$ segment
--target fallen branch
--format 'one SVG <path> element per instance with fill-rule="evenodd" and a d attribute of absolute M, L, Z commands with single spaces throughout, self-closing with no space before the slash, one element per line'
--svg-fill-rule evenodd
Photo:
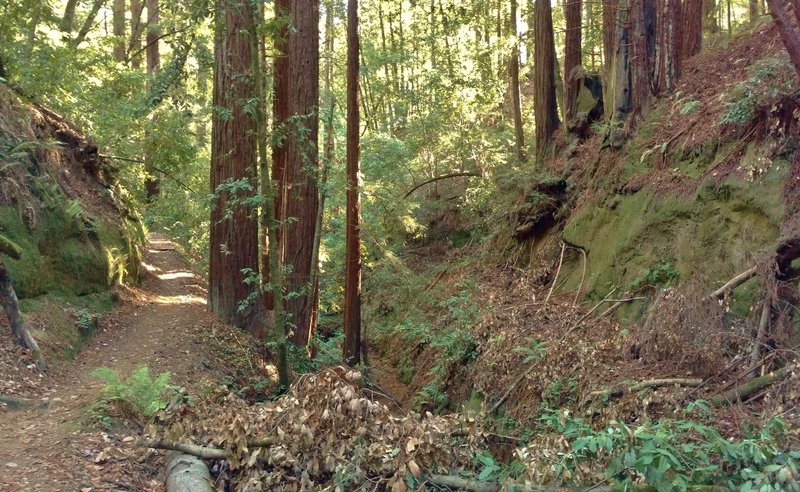
<path fill-rule="evenodd" d="M 671 386 L 696 387 L 702 384 L 704 380 L 697 378 L 665 378 L 663 379 L 656 379 L 639 382 L 629 386 L 595 391 L 589 392 L 589 401 L 598 397 L 618 397 L 623 395 L 626 391 L 630 393 L 635 393 L 644 389 Z"/>
<path fill-rule="evenodd" d="M 721 287 L 710 294 L 706 299 L 710 300 L 724 297 L 726 294 L 756 275 L 758 268 L 755 266 L 736 276 Z"/>
<path fill-rule="evenodd" d="M 559 343 L 565 341 L 569 334 L 577 328 L 584 321 L 588 318 L 603 304 L 614 294 L 618 288 L 617 286 L 614 286 L 610 292 L 588 312 L 583 316 L 565 332 Z"/>
<path fill-rule="evenodd" d="M 738 401 L 744 401 L 756 393 L 788 375 L 787 367 L 782 369 L 775 371 L 763 376 L 755 378 L 740 386 L 732 389 L 722 394 L 716 396 L 711 399 L 712 406 L 719 407 Z"/>
<path fill-rule="evenodd" d="M 0 253 L 5 254 L 15 260 L 20 260 L 22 253 L 22 248 L 12 241 L 4 236 L 0 234 Z"/>
<path fill-rule="evenodd" d="M 563 263 L 564 253 L 565 253 L 566 243 L 562 242 L 562 244 L 559 261 L 556 272 L 556 275 L 550 288 L 547 296 L 542 307 L 539 311 L 545 310 L 547 306 L 554 290 L 559 277 L 561 268 Z"/>
<path fill-rule="evenodd" d="M 604 302 L 613 302 L 614 304 L 599 315 L 600 318 L 603 318 L 610 314 L 622 306 L 623 304 L 639 300 L 647 300 L 648 297 L 641 296 L 639 297 L 628 297 L 620 299 L 609 299 Z"/>
<path fill-rule="evenodd" d="M 142 440 L 141 445 L 148 448 L 177 451 L 205 459 L 209 459 L 226 460 L 229 453 L 222 449 L 209 446 L 178 442 L 169 442 L 162 440 Z M 248 441 L 247 446 L 251 448 L 269 447 L 277 443 L 276 439 L 270 438 L 260 438 Z"/>
<path fill-rule="evenodd" d="M 420 188 L 427 185 L 440 180 L 448 179 L 458 177 L 481 177 L 480 173 L 472 172 L 458 172 L 456 173 L 452 173 L 439 176 L 426 180 L 410 189 L 404 196 L 404 199 L 408 198 L 411 194 Z"/>
<path fill-rule="evenodd" d="M 766 337 L 769 325 L 771 310 L 771 301 L 765 298 L 758 329 L 751 356 L 751 364 L 757 364 L 762 359 L 761 352 L 761 348 Z"/>

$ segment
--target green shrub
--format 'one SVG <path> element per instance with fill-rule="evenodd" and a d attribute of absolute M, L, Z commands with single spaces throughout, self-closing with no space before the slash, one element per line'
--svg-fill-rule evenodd
<path fill-rule="evenodd" d="M 164 372 L 152 380 L 147 366 L 143 366 L 136 370 L 123 382 L 118 371 L 106 368 L 99 368 L 92 373 L 93 376 L 103 381 L 106 385 L 102 391 L 95 406 L 95 413 L 101 416 L 101 420 L 107 423 L 109 417 L 114 416 L 124 418 L 144 418 L 152 416 L 158 411 L 166 407 L 168 403 L 164 398 L 170 376 L 170 372 Z"/>

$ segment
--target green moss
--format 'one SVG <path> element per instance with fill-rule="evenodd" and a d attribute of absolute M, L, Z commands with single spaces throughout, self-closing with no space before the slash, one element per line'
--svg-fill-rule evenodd
<path fill-rule="evenodd" d="M 44 293 L 52 282 L 52 277 L 45 260 L 39 252 L 35 239 L 21 219 L 16 209 L 9 207 L 0 207 L 0 232 L 18 245 L 23 250 L 20 260 L 9 260 L 5 262 L 15 286 L 18 297 L 31 297 Z"/>

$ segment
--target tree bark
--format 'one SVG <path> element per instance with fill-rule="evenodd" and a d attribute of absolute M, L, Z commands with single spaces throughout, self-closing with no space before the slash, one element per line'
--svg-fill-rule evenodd
<path fill-rule="evenodd" d="M 154 76 L 160 68 L 160 60 L 159 39 L 161 32 L 159 24 L 159 0 L 147 0 L 147 24 L 146 49 L 147 71 L 148 75 Z"/>
<path fill-rule="evenodd" d="M 542 159 L 545 155 L 553 134 L 560 125 L 556 97 L 555 68 L 555 51 L 552 21 L 552 12 L 549 0 L 536 0 L 535 13 L 536 17 L 535 24 L 535 63 L 536 67 L 534 84 L 535 88 L 535 128 L 537 158 Z"/>
<path fill-rule="evenodd" d="M 315 287 L 310 285 L 313 238 L 319 199 L 317 181 L 318 162 L 317 147 L 319 116 L 317 108 L 319 96 L 319 0 L 276 1 L 276 8 L 283 13 L 288 3 L 292 27 L 278 47 L 284 54 L 276 64 L 276 129 L 284 139 L 274 152 L 275 179 L 280 183 L 278 217 L 282 225 L 278 238 L 283 255 L 283 263 L 292 268 L 287 277 L 287 291 L 293 293 L 292 298 L 286 301 L 286 310 L 294 327 L 292 339 L 296 345 L 307 346 L 315 331 L 312 325 Z"/>
<path fill-rule="evenodd" d="M 624 29 L 618 27 L 619 12 L 618 14 L 619 3 L 618 0 L 604 0 L 602 6 L 603 58 L 605 81 L 603 89 L 603 97 L 606 115 L 610 116 L 613 111 L 613 104 L 611 104 L 613 91 L 611 89 L 615 77 L 614 72 L 616 69 L 616 55 L 620 48 L 618 36 L 618 31 Z"/>
<path fill-rule="evenodd" d="M 347 159 L 346 226 L 345 288 L 344 311 L 344 333 L 343 358 L 350 366 L 361 363 L 361 265 L 359 164 L 360 156 L 360 121 L 358 96 L 359 74 L 359 59 L 360 43 L 358 31 L 358 0 L 348 0 L 347 33 Z"/>
<path fill-rule="evenodd" d="M 131 58 L 131 67 L 136 70 L 140 69 L 142 60 L 140 48 L 142 47 L 141 38 L 145 25 L 141 20 L 142 15 L 145 5 L 143 0 L 131 0 L 130 8 L 131 16 L 131 36 L 127 52 L 127 56 L 134 54 Z"/>
<path fill-rule="evenodd" d="M 794 27 L 786 11 L 784 2 L 780 0 L 767 0 L 770 12 L 780 33 L 782 41 L 797 72 L 800 74 L 800 39 L 797 31 Z M 795 14 L 800 16 L 800 13 Z"/>
<path fill-rule="evenodd" d="M 209 470 L 207 466 L 201 459 L 189 454 L 176 454 L 169 462 L 166 469 L 166 492 L 214 492 L 213 484 Z"/>
<path fill-rule="evenodd" d="M 510 18 L 510 32 L 514 40 L 511 55 L 509 61 L 509 86 L 511 94 L 512 108 L 515 132 L 515 150 L 518 163 L 522 163 L 526 160 L 524 148 L 524 128 L 521 109 L 521 102 L 519 72 L 519 60 L 520 56 L 519 43 L 517 24 L 517 0 L 511 0 Z"/>
<path fill-rule="evenodd" d="M 682 58 L 688 58 L 697 54 L 701 51 L 702 43 L 703 17 L 703 0 L 686 0 L 684 4 L 684 10 L 683 14 L 684 22 Z"/>
<path fill-rule="evenodd" d="M 75 13 L 78 2 L 78 0 L 68 0 L 65 9 L 63 17 L 61 23 L 61 30 L 66 33 L 71 34 L 74 29 Z"/>
<path fill-rule="evenodd" d="M 657 0 L 656 26 L 655 67 L 653 85 L 655 94 L 662 94 L 672 91 L 676 87 L 680 72 L 683 39 L 682 34 L 681 5 L 680 0 Z"/>
<path fill-rule="evenodd" d="M 574 119 L 577 113 L 577 102 L 580 89 L 579 81 L 576 77 L 575 71 L 581 66 L 582 42 L 581 44 L 582 27 L 581 12 L 582 4 L 581 0 L 565 0 L 566 33 L 565 38 L 564 80 L 565 94 L 565 121 L 569 122 Z"/>
<path fill-rule="evenodd" d="M 215 58 L 213 106 L 231 113 L 225 118 L 218 110 L 212 114 L 211 193 L 217 194 L 210 218 L 209 290 L 209 310 L 224 320 L 253 332 L 258 332 L 257 310 L 252 305 L 243 311 L 239 311 L 239 303 L 247 299 L 252 289 L 244 284 L 243 268 L 258 272 L 258 226 L 251 210 L 230 203 L 233 197 L 226 193 L 217 193 L 217 188 L 228 180 L 245 180 L 255 187 L 256 157 L 255 122 L 244 111 L 244 104 L 255 96 L 253 84 L 245 75 L 250 73 L 252 58 L 251 45 L 246 29 L 250 20 L 247 14 L 248 0 L 218 0 L 216 10 Z M 235 198 L 249 198 L 253 192 L 243 192 Z"/>
<path fill-rule="evenodd" d="M 119 62 L 125 61 L 126 57 L 126 42 L 125 38 L 126 32 L 126 18 L 125 20 L 126 9 L 125 0 L 114 0 L 113 7 L 113 15 L 112 19 L 113 27 L 113 33 L 115 37 L 114 52 L 114 59 Z"/>
<path fill-rule="evenodd" d="M 70 43 L 73 48 L 77 48 L 84 40 L 93 27 L 96 16 L 100 9 L 106 2 L 106 0 L 95 0 L 87 17 L 77 35 Z"/>
<path fill-rule="evenodd" d="M 36 341 L 31 334 L 28 326 L 19 308 L 19 303 L 8 271 L 6 266 L 2 260 L 0 260 L 0 303 L 3 307 L 9 321 L 12 334 L 19 345 L 31 351 L 33 355 L 37 369 L 42 372 L 47 368 L 41 351 Z"/>
<path fill-rule="evenodd" d="M 631 101 L 632 107 L 631 111 L 634 117 L 646 117 L 649 111 L 651 98 L 652 66 L 653 45 L 651 41 L 654 33 L 655 15 L 655 0 L 631 0 L 630 6 L 631 38 L 631 63 L 630 67 L 631 75 Z"/>

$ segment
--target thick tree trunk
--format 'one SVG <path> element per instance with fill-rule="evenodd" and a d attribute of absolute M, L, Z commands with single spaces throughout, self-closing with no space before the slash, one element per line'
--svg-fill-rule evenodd
<path fill-rule="evenodd" d="M 4 263 L 0 259 L 0 301 L 6 314 L 10 324 L 12 334 L 19 345 L 30 350 L 33 354 L 37 369 L 41 371 L 45 371 L 45 361 L 36 341 L 31 334 L 28 326 L 19 308 L 19 302 L 13 287 L 9 273 Z"/>
<path fill-rule="evenodd" d="M 654 43 L 652 43 L 654 33 L 655 17 L 655 0 L 631 0 L 630 6 L 631 26 L 631 92 L 632 112 L 635 117 L 646 117 L 649 111 L 652 93 L 651 88 L 653 68 Z"/>
<path fill-rule="evenodd" d="M 786 4 L 781 0 L 767 0 L 770 12 L 780 33 L 782 41 L 797 72 L 800 74 L 800 38 L 789 17 L 786 12 Z M 795 14 L 800 16 L 800 12 Z"/>
<path fill-rule="evenodd" d="M 684 25 L 682 57 L 687 58 L 694 56 L 700 52 L 702 45 L 703 15 L 703 0 L 685 0 L 683 16 L 684 21 Z"/>
<path fill-rule="evenodd" d="M 656 26 L 655 67 L 653 86 L 655 94 L 662 94 L 674 90 L 680 75 L 682 48 L 682 32 L 681 5 L 680 0 L 657 0 Z"/>
<path fill-rule="evenodd" d="M 256 157 L 255 122 L 244 111 L 244 104 L 255 96 L 253 84 L 247 76 L 251 68 L 251 44 L 246 31 L 249 21 L 247 11 L 248 0 L 218 0 L 216 16 L 215 59 L 213 107 L 226 109 L 231 117 L 225 117 L 215 110 L 212 117 L 211 193 L 216 193 L 219 186 L 229 180 L 246 180 L 255 188 Z M 251 210 L 240 205 L 231 208 L 229 201 L 232 197 L 227 193 L 219 193 L 211 213 L 210 224 L 209 287 L 209 310 L 226 321 L 255 332 L 259 329 L 257 310 L 251 306 L 243 311 L 239 311 L 239 303 L 248 298 L 252 288 L 244 284 L 243 268 L 258 272 L 258 226 Z M 252 197 L 252 192 L 241 192 L 236 198 Z M 229 217 L 227 211 L 233 208 Z"/>
<path fill-rule="evenodd" d="M 71 34 L 74 29 L 75 14 L 78 0 L 68 0 L 65 9 L 63 17 L 61 23 L 61 29 L 63 32 Z"/>
<path fill-rule="evenodd" d="M 131 59 L 131 67 L 136 70 L 140 69 L 142 60 L 141 52 L 142 44 L 141 39 L 145 24 L 141 19 L 145 4 L 143 0 L 131 0 L 131 36 L 127 52 L 127 56 L 133 55 Z"/>
<path fill-rule="evenodd" d="M 566 34 L 565 38 L 564 83 L 566 99 L 565 104 L 565 121 L 569 122 L 576 116 L 578 95 L 580 90 L 580 86 L 575 72 L 581 65 L 582 44 L 581 39 L 582 30 L 581 21 L 581 12 L 582 4 L 581 0 L 565 0 Z"/>
<path fill-rule="evenodd" d="M 754 22 L 759 16 L 759 4 L 758 0 L 749 0 L 749 18 L 750 22 Z"/>
<path fill-rule="evenodd" d="M 705 28 L 709 33 L 714 34 L 718 33 L 720 30 L 717 18 L 718 9 L 717 8 L 717 0 L 703 0 L 704 8 L 704 19 Z"/>
<path fill-rule="evenodd" d="M 553 32 L 551 6 L 549 0 L 536 0 L 535 45 L 535 98 L 534 103 L 535 107 L 536 139 L 537 156 L 540 160 L 545 155 L 553 134 L 560 124 L 558 114 L 556 95 L 555 70 L 555 52 Z"/>
<path fill-rule="evenodd" d="M 113 27 L 113 33 L 115 37 L 114 52 L 114 59 L 119 62 L 125 61 L 126 55 L 126 42 L 125 38 L 126 30 L 126 21 L 125 16 L 126 12 L 125 7 L 125 0 L 114 0 L 113 7 L 113 15 L 112 19 Z"/>
<path fill-rule="evenodd" d="M 147 0 L 147 29 L 146 44 L 147 73 L 152 76 L 156 74 L 160 67 L 160 53 L 158 40 L 161 34 L 159 23 L 159 0 Z"/>
<path fill-rule="evenodd" d="M 519 73 L 519 45 L 517 25 L 517 0 L 511 0 L 510 25 L 510 30 L 514 40 L 512 51 L 509 62 L 509 89 L 510 89 L 515 132 L 515 150 L 518 163 L 522 163 L 526 160 L 524 148 L 524 128 L 522 118 Z"/>
<path fill-rule="evenodd" d="M 345 297 L 344 302 L 344 335 L 343 358 L 348 364 L 355 365 L 361 362 L 361 265 L 359 165 L 360 155 L 360 121 L 358 95 L 359 75 L 359 61 L 358 8 L 357 0 L 348 0 L 347 35 L 347 167 L 346 216 Z"/>
<path fill-rule="evenodd" d="M 604 0 L 602 6 L 603 56 L 604 72 L 605 78 L 603 99 L 607 115 L 611 115 L 613 106 L 609 103 L 613 100 L 611 91 L 613 74 L 616 68 L 615 60 L 619 45 L 618 30 L 624 29 L 618 27 L 618 0 Z"/>
<path fill-rule="evenodd" d="M 287 281 L 287 290 L 294 294 L 286 303 L 286 310 L 294 329 L 292 340 L 297 345 L 306 346 L 313 336 L 312 316 L 316 286 L 310 286 L 313 237 L 319 200 L 317 181 L 318 161 L 317 146 L 319 115 L 317 110 L 319 95 L 319 0 L 290 0 L 292 27 L 281 47 L 285 56 L 276 65 L 276 125 L 284 138 L 276 153 L 275 166 L 284 168 L 273 177 L 280 180 L 279 215 L 282 225 L 279 237 L 283 252 L 283 263 L 291 268 Z M 282 2 L 277 2 L 276 7 L 283 11 Z"/>

